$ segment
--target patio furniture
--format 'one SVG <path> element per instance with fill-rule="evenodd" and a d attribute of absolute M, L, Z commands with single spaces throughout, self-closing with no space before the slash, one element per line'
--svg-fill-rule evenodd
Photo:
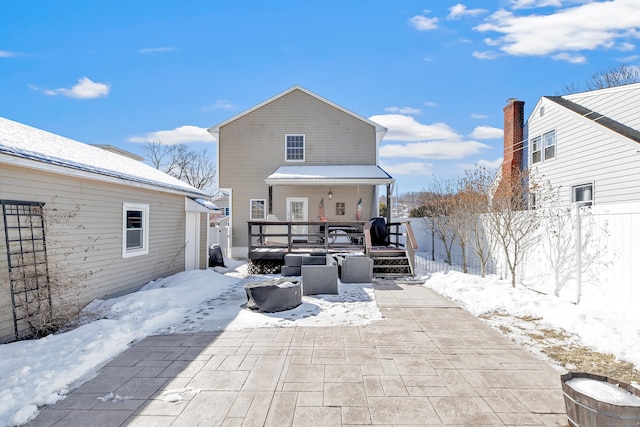
<path fill-rule="evenodd" d="M 340 275 L 340 280 L 344 283 L 369 283 L 372 281 L 373 273 L 373 260 L 365 255 L 349 255 L 345 256 L 337 256 Z"/>
<path fill-rule="evenodd" d="M 302 294 L 301 289 L 300 282 L 286 279 L 269 279 L 271 280 L 258 281 L 249 283 L 244 286 L 247 296 L 247 302 L 244 307 L 255 311 L 264 312 L 277 312 L 292 309 L 301 304 L 301 298 Z"/>
<path fill-rule="evenodd" d="M 328 294 L 338 294 L 338 269 L 336 260 L 330 254 L 320 255 L 313 255 L 302 257 L 301 273 L 302 273 L 302 295 Z"/>

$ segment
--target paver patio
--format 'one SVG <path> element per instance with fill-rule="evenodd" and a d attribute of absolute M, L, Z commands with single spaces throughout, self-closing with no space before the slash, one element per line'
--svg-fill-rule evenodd
<path fill-rule="evenodd" d="M 105 366 L 97 376 L 70 393 L 65 400 L 43 410 L 29 426 L 277 426 L 401 425 L 494 425 L 565 426 L 566 418 L 559 373 L 447 299 L 422 286 L 392 281 L 380 281 L 375 284 L 376 300 L 385 319 L 366 326 L 270 328 L 214 333 L 185 334 L 147 337 Z"/>

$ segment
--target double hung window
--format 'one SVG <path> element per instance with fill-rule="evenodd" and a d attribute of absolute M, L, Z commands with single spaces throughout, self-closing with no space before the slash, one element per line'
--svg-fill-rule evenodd
<path fill-rule="evenodd" d="M 555 131 L 551 131 L 543 135 L 544 145 L 544 159 L 547 160 L 555 157 L 555 150 L 556 142 Z"/>
<path fill-rule="evenodd" d="M 297 135 L 286 135 L 285 158 L 286 161 L 296 161 L 301 162 L 305 161 L 305 135 L 295 134 Z"/>
<path fill-rule="evenodd" d="M 266 219 L 266 200 L 262 199 L 250 199 L 250 220 L 262 220 Z"/>
<path fill-rule="evenodd" d="M 531 141 L 532 159 L 532 163 L 537 163 L 541 161 L 542 160 L 541 155 L 541 137 L 537 137 L 532 139 Z"/>
<path fill-rule="evenodd" d="M 125 258 L 149 254 L 149 204 L 125 203 L 123 205 L 123 232 L 122 257 Z"/>

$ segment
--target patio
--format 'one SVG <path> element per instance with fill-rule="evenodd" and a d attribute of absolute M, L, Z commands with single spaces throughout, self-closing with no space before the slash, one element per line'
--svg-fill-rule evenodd
<path fill-rule="evenodd" d="M 366 326 L 266 328 L 214 333 L 182 334 L 147 337 L 106 365 L 99 375 L 70 393 L 64 401 L 44 410 L 29 426 L 74 425 L 127 426 L 158 425 L 265 425 L 269 426 L 344 425 L 530 425 L 534 426 L 567 425 L 559 375 L 554 369 L 432 290 L 408 282 L 385 280 L 374 282 L 376 300 L 385 319 Z M 109 393 L 123 398 L 104 401 L 99 399 Z"/>

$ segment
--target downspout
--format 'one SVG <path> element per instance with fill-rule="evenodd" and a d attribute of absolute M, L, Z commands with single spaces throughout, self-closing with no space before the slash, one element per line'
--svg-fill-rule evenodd
<path fill-rule="evenodd" d="M 390 197 L 391 191 L 391 185 L 389 182 L 387 185 L 386 204 L 387 208 L 386 210 L 386 214 L 387 224 L 391 224 L 391 195 Z"/>

